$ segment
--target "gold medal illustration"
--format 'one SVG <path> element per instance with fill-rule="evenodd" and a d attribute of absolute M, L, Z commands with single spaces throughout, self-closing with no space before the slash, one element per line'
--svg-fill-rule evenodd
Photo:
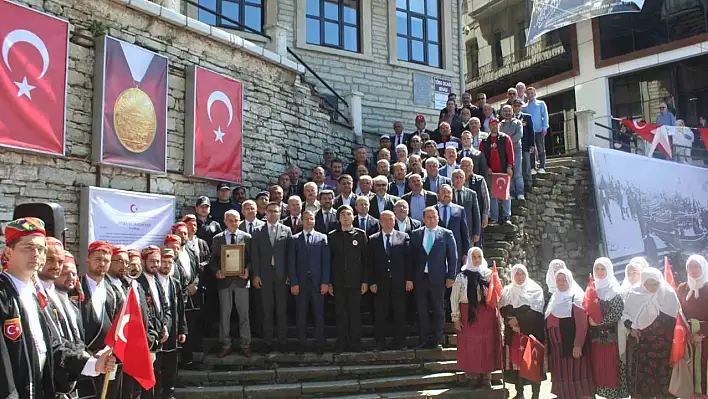
<path fill-rule="evenodd" d="M 125 90 L 118 97 L 114 105 L 113 120 L 114 129 L 119 141 L 125 148 L 134 153 L 141 153 L 147 150 L 151 145 L 156 137 L 157 119 L 154 105 L 148 95 L 138 87 Z"/>

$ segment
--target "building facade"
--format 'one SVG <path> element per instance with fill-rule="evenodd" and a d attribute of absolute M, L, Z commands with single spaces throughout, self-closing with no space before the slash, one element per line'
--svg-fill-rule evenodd
<path fill-rule="evenodd" d="M 609 147 L 611 134 L 604 126 L 617 128 L 617 124 L 612 118 L 631 118 L 654 122 L 661 102 L 666 102 L 677 118 L 684 119 L 688 126 L 697 126 L 699 117 L 708 115 L 708 12 L 706 4 L 698 0 L 646 0 L 641 12 L 618 14 L 587 20 L 547 34 L 528 47 L 524 45 L 533 3 L 525 0 L 468 0 L 463 6 L 466 58 L 466 90 L 485 92 L 492 102 L 505 100 L 506 89 L 520 82 L 537 87 L 538 96 L 546 101 L 551 115 L 551 133 L 547 139 L 547 149 L 551 155 L 568 152 L 587 144 Z"/>

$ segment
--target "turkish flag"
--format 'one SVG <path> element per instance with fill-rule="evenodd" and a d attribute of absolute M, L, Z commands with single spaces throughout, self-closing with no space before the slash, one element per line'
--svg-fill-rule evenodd
<path fill-rule="evenodd" d="M 682 313 L 680 311 L 676 318 L 671 351 L 670 354 L 670 365 L 671 367 L 675 366 L 678 362 L 684 358 L 686 345 L 689 337 L 689 330 Z"/>
<path fill-rule="evenodd" d="M 519 376 L 534 383 L 541 383 L 543 379 L 543 361 L 545 353 L 545 346 L 538 341 L 533 335 L 527 337 L 522 360 L 519 366 Z"/>
<path fill-rule="evenodd" d="M 223 181 L 242 182 L 242 132 L 243 110 L 243 83 L 200 67 L 195 66 L 192 75 L 193 81 L 186 83 L 193 86 L 193 100 L 188 99 L 188 103 L 193 104 L 193 126 L 188 123 L 187 130 L 188 134 L 187 143 L 187 161 L 185 167 L 190 175 Z"/>
<path fill-rule="evenodd" d="M 0 1 L 0 43 L 2 43 L 2 63 L 0 67 L 0 137 L 0 146 L 10 147 L 64 156 L 68 49 L 69 25 L 67 21 L 18 5 L 5 1 Z"/>
<path fill-rule="evenodd" d="M 661 127 L 663 125 L 655 124 L 649 124 L 642 122 L 632 120 L 628 119 L 624 119 L 620 122 L 626 126 L 632 131 L 638 135 L 646 141 L 651 144 L 654 139 L 655 130 Z M 672 157 L 671 153 L 665 149 L 663 145 L 658 145 L 657 147 L 661 152 L 661 153 L 669 158 L 673 158 Z"/>
<path fill-rule="evenodd" d="M 526 335 L 519 333 L 513 333 L 513 337 L 511 343 L 509 347 L 509 361 L 511 365 L 520 365 L 522 360 L 525 347 L 525 341 L 528 337 Z"/>
<path fill-rule="evenodd" d="M 510 199 L 510 175 L 503 173 L 492 173 L 491 182 L 492 189 L 491 190 L 491 196 L 500 200 L 506 200 Z"/>
<path fill-rule="evenodd" d="M 585 294 L 583 301 L 583 305 L 589 317 L 596 323 L 600 324 L 603 318 L 601 310 L 600 301 L 597 294 L 592 274 L 589 279 Z"/>
<path fill-rule="evenodd" d="M 672 270 L 672 267 L 669 261 L 668 262 L 668 257 L 665 256 L 665 262 L 664 275 L 665 279 L 669 285 L 670 285 L 675 291 L 677 287 Z"/>
<path fill-rule="evenodd" d="M 497 269 L 496 262 L 493 263 L 492 273 L 490 278 L 490 282 L 486 299 L 486 304 L 491 307 L 496 307 L 501 297 L 502 289 L 502 284 Z"/>
<path fill-rule="evenodd" d="M 99 162 L 124 167 L 164 173 L 166 169 L 167 96 L 168 84 L 168 62 L 167 58 L 129 43 L 105 35 L 102 45 L 96 47 L 103 47 L 103 58 L 97 57 L 96 63 L 103 63 L 103 69 L 102 124 L 94 126 L 94 144 L 101 149 Z M 155 115 L 146 120 L 136 117 L 129 112 L 115 113 L 117 101 L 131 89 L 137 89 L 149 98 Z M 144 146 L 133 146 L 125 140 L 137 138 L 134 131 L 122 131 L 116 128 L 116 120 L 124 119 L 133 115 L 132 125 L 141 125 L 154 122 L 154 129 L 146 129 L 152 134 L 140 139 Z M 139 103 L 139 109 L 146 110 L 146 103 Z"/>
<path fill-rule="evenodd" d="M 114 320 L 110 329 L 105 338 L 105 344 L 113 348 L 113 354 L 123 363 L 123 371 L 134 378 L 146 390 L 151 389 L 156 383 L 151 355 L 149 350 L 145 328 L 143 324 L 140 306 L 133 283 L 128 291 L 126 300 L 119 316 Z"/>

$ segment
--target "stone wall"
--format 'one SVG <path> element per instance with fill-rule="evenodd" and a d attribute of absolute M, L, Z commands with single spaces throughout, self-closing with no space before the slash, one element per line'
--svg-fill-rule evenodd
<path fill-rule="evenodd" d="M 576 281 L 584 287 L 592 270 L 592 264 L 599 255 L 600 236 L 589 159 L 586 151 L 572 156 L 548 160 L 546 169 L 547 173 L 534 175 L 534 187 L 524 201 L 512 200 L 512 225 L 491 226 L 485 229 L 485 257 L 489 260 L 494 260 L 506 269 L 517 263 L 522 263 L 526 265 L 532 278 L 539 283 L 545 283 L 545 276 L 549 262 L 556 258 L 562 259 L 573 272 Z"/>
<path fill-rule="evenodd" d="M 196 64 L 243 81 L 244 87 L 243 159 L 244 183 L 253 194 L 275 180 L 288 163 L 295 163 L 308 170 L 321 161 L 320 156 L 324 147 L 332 147 L 345 159 L 351 158 L 352 132 L 332 134 L 328 115 L 320 109 L 318 99 L 312 96 L 310 86 L 302 83 L 297 72 L 222 42 L 109 0 L 25 0 L 27 5 L 68 20 L 73 25 L 69 50 L 66 157 L 51 157 L 2 149 L 0 153 L 0 222 L 11 220 L 13 208 L 20 203 L 53 201 L 62 205 L 66 213 L 68 248 L 78 250 L 79 195 L 80 187 L 88 185 L 177 196 L 177 213 L 192 211 L 196 197 L 203 195 L 215 196 L 215 182 L 187 177 L 183 174 L 185 95 L 185 66 Z M 113 167 L 98 167 L 91 164 L 91 146 L 94 55 L 94 36 L 104 33 L 168 56 L 170 64 L 167 136 L 167 175 L 141 173 Z"/>

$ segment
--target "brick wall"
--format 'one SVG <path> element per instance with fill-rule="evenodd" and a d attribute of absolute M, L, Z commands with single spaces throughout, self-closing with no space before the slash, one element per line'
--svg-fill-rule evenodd
<path fill-rule="evenodd" d="M 185 97 L 185 66 L 196 64 L 244 82 L 244 182 L 252 194 L 274 181 L 289 161 L 299 164 L 306 171 L 320 162 L 320 155 L 325 147 L 332 147 L 342 158 L 349 159 L 352 145 L 351 132 L 331 129 L 328 115 L 322 112 L 317 99 L 311 95 L 311 87 L 302 83 L 298 74 L 217 41 L 176 26 L 109 0 L 26 0 L 29 6 L 68 20 L 72 25 L 69 61 L 67 129 L 67 156 L 57 158 L 0 149 L 0 222 L 11 220 L 13 208 L 20 203 L 43 201 L 58 202 L 66 211 L 68 248 L 78 250 L 79 195 L 80 187 L 86 185 L 171 195 L 176 195 L 178 213 L 190 212 L 197 196 L 215 194 L 215 182 L 183 176 L 183 164 Z M 94 52 L 93 34 L 102 32 L 168 56 L 170 64 L 167 136 L 167 175 L 153 175 L 111 167 L 96 167 L 90 163 L 91 146 Z"/>

